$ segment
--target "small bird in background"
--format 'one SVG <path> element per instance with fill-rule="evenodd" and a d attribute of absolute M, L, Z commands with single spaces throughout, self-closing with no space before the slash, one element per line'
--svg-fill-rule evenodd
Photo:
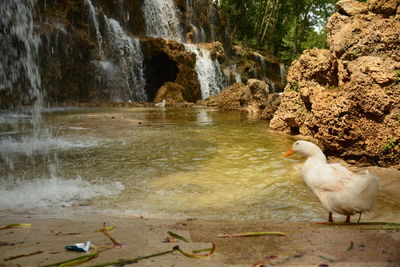
<path fill-rule="evenodd" d="M 339 164 L 328 164 L 325 156 L 321 149 L 316 145 L 307 141 L 296 141 L 288 151 L 282 155 L 289 156 L 296 153 L 307 157 L 301 172 L 304 182 L 319 199 L 322 205 L 329 213 L 328 221 L 333 222 L 332 212 L 347 216 L 345 222 L 350 223 L 350 216 L 360 213 L 359 221 L 363 212 L 371 210 L 374 206 L 376 197 L 380 182 L 380 178 L 370 173 L 366 170 L 358 174 L 352 172 Z"/>
<path fill-rule="evenodd" d="M 155 106 L 160 107 L 165 107 L 166 101 L 164 98 L 163 101 L 155 104 Z"/>

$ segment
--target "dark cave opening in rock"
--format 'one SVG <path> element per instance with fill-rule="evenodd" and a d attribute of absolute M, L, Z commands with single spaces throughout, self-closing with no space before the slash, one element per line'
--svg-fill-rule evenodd
<path fill-rule="evenodd" d="M 153 101 L 159 88 L 166 82 L 174 82 L 177 76 L 179 69 L 176 62 L 169 57 L 166 53 L 160 52 L 162 53 L 157 54 L 153 56 L 145 62 L 146 69 L 145 67 L 146 86 L 145 88 L 149 101 Z"/>
<path fill-rule="evenodd" d="M 291 127 L 290 128 L 290 134 L 292 135 L 296 135 L 300 134 L 299 127 L 293 127 L 295 126 Z"/>

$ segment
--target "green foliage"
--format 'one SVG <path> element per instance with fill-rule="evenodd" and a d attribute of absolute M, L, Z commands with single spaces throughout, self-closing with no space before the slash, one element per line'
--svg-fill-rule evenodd
<path fill-rule="evenodd" d="M 395 82 L 396 81 L 398 83 L 400 83 L 400 69 L 396 69 L 398 70 L 395 70 L 395 74 L 393 78 Z"/>
<path fill-rule="evenodd" d="M 349 53 L 350 59 L 350 60 L 354 60 L 358 58 L 359 56 L 357 52 L 355 51 L 353 51 Z"/>
<path fill-rule="evenodd" d="M 290 85 L 289 90 L 292 91 L 299 92 L 300 87 L 299 86 L 297 82 L 291 82 Z"/>
<path fill-rule="evenodd" d="M 398 140 L 395 138 L 390 138 L 387 143 L 383 144 L 382 149 L 383 152 L 386 153 L 393 149 L 394 148 L 398 145 Z"/>
<path fill-rule="evenodd" d="M 336 0 L 288 0 L 284 1 L 274 0 L 219 0 L 220 6 L 223 13 L 228 20 L 231 28 L 232 38 L 233 42 L 239 44 L 262 50 L 265 50 L 276 56 L 280 57 L 288 64 L 302 53 L 303 50 L 314 48 L 326 48 L 326 34 L 325 25 L 330 15 L 334 12 Z"/>

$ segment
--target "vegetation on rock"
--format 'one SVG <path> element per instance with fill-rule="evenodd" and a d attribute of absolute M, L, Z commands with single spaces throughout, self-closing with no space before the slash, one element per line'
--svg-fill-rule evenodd
<path fill-rule="evenodd" d="M 366 4 L 352 0 L 342 0 L 337 3 L 338 12 L 332 15 L 327 26 L 329 50 L 321 49 L 306 50 L 289 68 L 288 81 L 281 104 L 270 123 L 271 129 L 301 134 L 314 137 L 324 148 L 327 154 L 337 156 L 359 164 L 370 164 L 384 166 L 400 167 L 400 148 L 398 144 L 400 137 L 399 117 L 400 105 L 400 85 L 397 78 L 400 65 L 400 34 L 398 30 L 400 27 L 398 2 L 369 0 Z"/>

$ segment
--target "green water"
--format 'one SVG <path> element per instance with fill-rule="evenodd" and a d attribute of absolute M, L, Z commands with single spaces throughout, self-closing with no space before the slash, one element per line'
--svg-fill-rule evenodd
<path fill-rule="evenodd" d="M 57 158 L 53 163 L 58 180 L 47 186 L 68 201 L 50 201 L 55 208 L 62 206 L 62 212 L 90 212 L 139 215 L 166 218 L 220 218 L 306 221 L 309 220 L 324 220 L 327 214 L 318 201 L 306 187 L 299 175 L 302 159 L 298 157 L 285 158 L 280 155 L 291 146 L 293 139 L 285 135 L 268 131 L 267 122 L 254 120 L 240 113 L 210 111 L 200 108 L 181 109 L 161 108 L 126 108 L 102 109 L 91 109 L 66 110 L 48 113 L 45 117 L 54 137 L 81 144 L 67 149 L 62 145 L 57 147 Z M 368 214 L 369 218 L 384 219 L 395 217 L 399 210 L 399 202 L 398 195 L 379 195 L 376 212 Z M 36 165 L 33 169 L 21 168 L 14 171 L 27 180 L 43 176 L 48 167 Z M 94 191 L 93 186 L 100 186 L 107 191 L 108 185 L 114 185 L 112 194 L 101 193 L 87 198 L 84 193 Z M 79 176 L 79 183 L 73 187 L 60 183 L 59 179 L 75 181 Z"/>

